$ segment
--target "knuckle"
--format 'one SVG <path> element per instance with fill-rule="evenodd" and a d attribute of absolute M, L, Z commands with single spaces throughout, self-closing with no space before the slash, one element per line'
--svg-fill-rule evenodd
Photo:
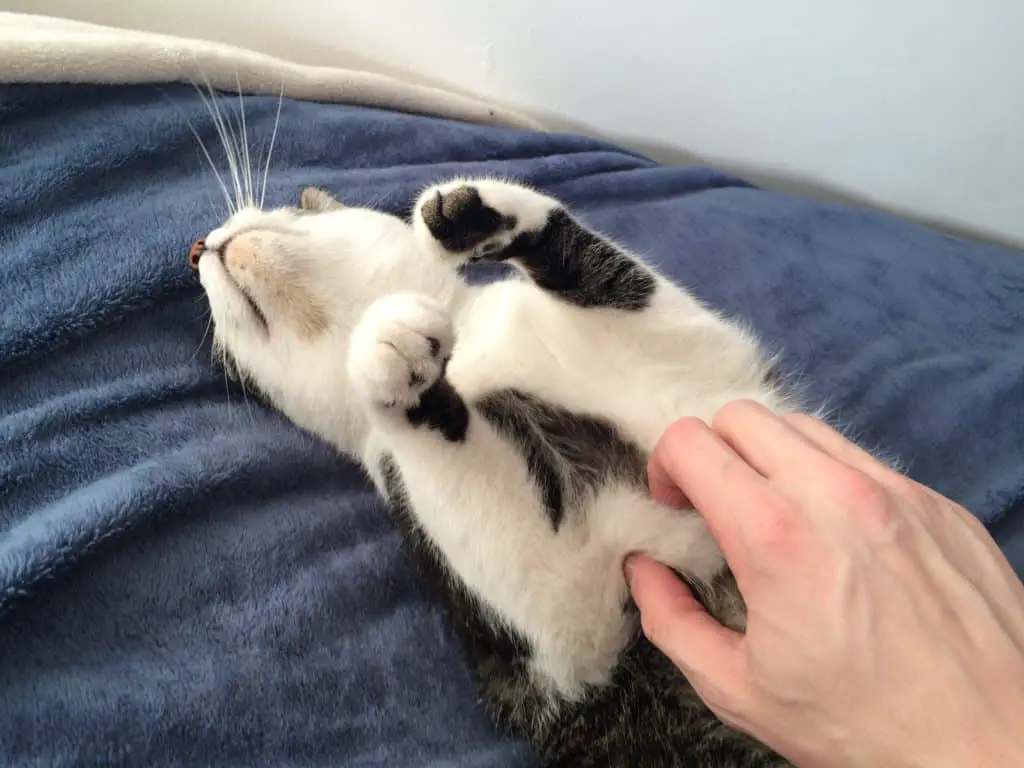
<path fill-rule="evenodd" d="M 838 474 L 835 481 L 840 492 L 846 499 L 860 508 L 869 509 L 884 508 L 887 504 L 887 495 L 884 488 L 876 481 L 858 470 L 844 467 Z"/>
<path fill-rule="evenodd" d="M 838 497 L 851 511 L 853 517 L 862 525 L 871 531 L 880 532 L 890 529 L 895 520 L 895 512 L 888 490 L 874 479 L 859 471 L 851 468 L 844 468 L 835 479 L 835 490 Z"/>
<path fill-rule="evenodd" d="M 910 522 L 913 518 L 929 527 L 941 524 L 942 512 L 941 505 L 937 503 L 934 492 L 905 476 L 901 475 L 895 479 L 894 489 L 895 497 L 890 496 L 887 500 L 887 507 L 889 514 L 888 522 L 889 526 L 895 525 L 897 519 L 901 519 Z"/>
<path fill-rule="evenodd" d="M 902 473 L 896 473 L 893 478 L 894 485 L 902 495 L 915 506 L 921 508 L 933 508 L 934 504 L 934 499 L 933 492 Z"/>
<path fill-rule="evenodd" d="M 757 407 L 752 401 L 741 399 L 731 401 L 720 408 L 713 417 L 711 425 L 714 430 L 730 431 L 734 426 L 743 422 L 757 411 Z"/>
<path fill-rule="evenodd" d="M 707 425 L 696 417 L 685 417 L 675 421 L 665 430 L 656 447 L 655 454 L 662 455 L 672 448 L 681 444 L 688 444 L 693 442 L 706 434 L 707 430 Z"/>
<path fill-rule="evenodd" d="M 820 422 L 805 413 L 796 412 L 783 415 L 783 419 L 791 425 L 801 431 L 817 428 L 821 426 Z"/>
<path fill-rule="evenodd" d="M 669 429 L 668 434 L 680 440 L 687 440 L 703 434 L 707 431 L 707 425 L 697 417 L 685 417 L 678 420 L 671 425 Z"/>

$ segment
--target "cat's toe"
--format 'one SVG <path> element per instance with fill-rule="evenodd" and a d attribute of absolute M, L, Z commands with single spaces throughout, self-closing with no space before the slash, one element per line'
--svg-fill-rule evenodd
<path fill-rule="evenodd" d="M 458 184 L 453 187 L 442 185 L 429 190 L 423 195 L 418 210 L 419 216 L 431 237 L 449 254 L 465 256 L 469 258 L 485 253 L 492 255 L 501 249 L 501 244 L 493 238 L 512 230 L 516 223 L 515 217 L 506 215 L 485 202 L 477 186 L 473 184 Z"/>
<path fill-rule="evenodd" d="M 348 366 L 351 379 L 366 398 L 376 405 L 385 408 L 410 408 L 418 405 L 421 395 L 443 376 L 454 344 L 454 333 L 448 312 L 428 297 L 404 294 L 386 297 L 374 303 L 353 332 L 350 344 Z"/>

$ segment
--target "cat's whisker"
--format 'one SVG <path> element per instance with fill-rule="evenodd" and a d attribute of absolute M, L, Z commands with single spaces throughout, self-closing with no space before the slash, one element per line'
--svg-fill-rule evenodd
<path fill-rule="evenodd" d="M 246 380 L 246 376 L 240 372 L 238 378 L 245 406 L 250 418 L 251 425 L 255 425 L 255 417 L 248 396 L 245 382 Z"/>
<path fill-rule="evenodd" d="M 282 82 L 278 104 L 270 142 L 263 171 L 262 188 L 260 196 L 260 208 L 263 208 L 266 193 L 270 163 L 278 129 L 283 101 L 284 83 Z"/>
<path fill-rule="evenodd" d="M 241 150 L 244 169 L 244 181 L 247 206 L 251 207 L 255 206 L 252 172 L 252 167 L 246 121 L 244 97 L 237 70 L 235 75 L 239 106 L 239 112 L 241 124 Z"/>
<path fill-rule="evenodd" d="M 223 373 L 225 388 L 225 399 L 230 419 L 233 415 L 230 395 L 230 386 L 227 365 L 227 351 L 222 349 L 221 354 L 220 366 Z"/>
<path fill-rule="evenodd" d="M 228 132 L 233 150 L 239 181 L 239 208 L 248 207 L 251 203 L 247 190 L 247 171 L 244 158 L 245 154 L 244 142 L 240 135 L 242 124 L 244 120 L 244 115 L 240 118 L 238 113 L 232 114 L 231 103 L 226 97 L 220 100 L 228 111 L 222 114 L 222 120 Z"/>
<path fill-rule="evenodd" d="M 221 122 L 225 129 L 227 140 L 231 147 L 231 153 L 233 158 L 237 180 L 238 208 L 242 209 L 249 205 L 248 197 L 246 193 L 246 170 L 244 165 L 242 144 L 238 134 L 238 116 L 231 113 L 230 102 L 225 98 L 219 98 L 215 103 L 215 108 L 221 117 Z M 220 108 L 222 102 L 225 106 L 226 112 L 222 112 Z"/>
<path fill-rule="evenodd" d="M 385 205 L 388 201 L 388 193 L 378 191 L 367 198 L 362 200 L 354 201 L 345 200 L 345 203 L 373 209 L 385 209 Z"/>
<path fill-rule="evenodd" d="M 220 212 L 218 207 L 212 198 L 208 189 L 204 189 L 203 192 L 205 198 L 210 208 L 214 213 L 214 217 L 217 218 L 229 217 L 236 212 L 226 188 L 221 181 L 221 185 L 227 199 L 227 209 L 226 214 Z"/>
<path fill-rule="evenodd" d="M 208 319 L 207 326 L 201 339 L 190 359 L 190 362 L 194 362 L 198 356 L 212 328 L 213 322 L 212 313 L 207 310 Z"/>
<path fill-rule="evenodd" d="M 193 83 L 197 91 L 213 121 L 222 145 L 233 183 L 235 195 L 235 211 L 243 207 L 242 190 L 236 153 L 234 145 L 229 137 L 228 130 L 223 117 L 220 112 L 216 95 L 209 80 L 203 75 L 209 95 L 208 97 L 197 84 Z"/>
<path fill-rule="evenodd" d="M 230 102 L 224 97 L 219 95 L 214 105 L 225 131 L 226 141 L 231 148 L 231 154 L 235 169 L 238 200 L 238 209 L 246 208 L 248 203 L 245 191 L 245 169 L 243 165 L 243 155 L 236 127 L 237 117 L 232 115 Z M 221 110 L 220 106 L 223 102 L 225 110 Z"/>
<path fill-rule="evenodd" d="M 183 119 L 196 140 L 199 148 L 202 154 L 205 158 L 223 194 L 230 213 L 234 213 L 235 209 L 229 192 L 227 186 L 213 161 L 208 149 L 191 120 L 188 117 L 174 102 L 166 93 L 162 88 L 157 88 Z"/>

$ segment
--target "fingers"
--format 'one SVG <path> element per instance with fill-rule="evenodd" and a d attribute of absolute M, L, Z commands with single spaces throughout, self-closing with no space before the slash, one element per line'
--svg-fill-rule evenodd
<path fill-rule="evenodd" d="M 859 470 L 876 480 L 890 486 L 893 479 L 903 477 L 883 464 L 869 453 L 850 441 L 831 426 L 806 414 L 789 414 L 783 419 L 806 439 L 837 461 Z"/>
<path fill-rule="evenodd" d="M 673 508 L 680 509 L 693 506 L 691 502 L 677 485 L 662 462 L 662 458 L 656 451 L 649 460 L 647 469 L 649 490 L 652 498 L 662 504 Z"/>
<path fill-rule="evenodd" d="M 712 420 L 712 428 L 732 449 L 765 478 L 770 478 L 781 473 L 818 474 L 834 466 L 835 462 L 790 424 L 759 403 L 748 400 L 738 400 L 721 407 Z"/>
<path fill-rule="evenodd" d="M 985 533 L 984 527 L 970 512 L 937 493 L 933 490 L 890 468 L 826 423 L 805 414 L 791 414 L 784 417 L 787 423 L 837 461 L 861 472 L 890 490 L 902 496 L 913 495 L 917 496 L 926 495 L 945 510 L 953 513 L 974 533 Z"/>
<path fill-rule="evenodd" d="M 723 688 L 723 680 L 737 678 L 740 669 L 742 636 L 724 627 L 708 614 L 688 589 L 669 568 L 643 555 L 633 555 L 626 563 L 627 578 L 633 598 L 641 613 L 643 630 L 648 639 L 673 661 L 696 687 Z"/>
<path fill-rule="evenodd" d="M 706 522 L 742 588 L 751 562 L 747 544 L 752 532 L 764 529 L 778 531 L 784 527 L 780 519 L 790 517 L 789 503 L 705 424 L 697 419 L 683 419 L 670 426 L 655 449 L 651 462 L 657 488 L 669 484 L 679 489 L 678 494 L 688 499 Z"/>
<path fill-rule="evenodd" d="M 927 529 L 929 537 L 941 542 L 945 558 L 971 558 L 971 570 L 984 571 L 1010 586 L 1024 596 L 1024 588 L 1007 560 L 982 523 L 966 509 L 933 490 L 890 468 L 826 423 L 805 414 L 791 414 L 784 417 L 791 426 L 837 461 L 862 473 L 905 500 L 904 514 L 919 517 Z"/>

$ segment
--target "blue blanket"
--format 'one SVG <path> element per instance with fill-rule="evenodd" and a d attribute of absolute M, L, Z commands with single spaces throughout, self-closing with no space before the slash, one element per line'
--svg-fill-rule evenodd
<path fill-rule="evenodd" d="M 219 194 L 186 120 L 217 154 L 216 132 L 196 94 L 188 88 L 61 86 L 3 87 L 0 100 L 0 759 L 4 765 L 516 766 L 532 764 L 521 745 L 496 733 L 475 707 L 472 679 L 433 604 L 424 597 L 382 507 L 352 466 L 242 393 L 211 365 L 205 304 L 185 261 L 189 244 L 220 222 Z M 993 530 L 1019 570 L 1024 570 L 1024 255 L 928 231 L 886 216 L 757 190 L 735 178 L 702 168 L 667 168 L 593 139 L 502 130 L 358 108 L 284 101 L 269 181 L 267 204 L 292 203 L 303 185 L 319 184 L 349 201 L 403 212 L 421 186 L 455 172 L 520 176 L 569 202 L 591 223 L 639 251 L 712 304 L 746 318 L 775 349 L 807 393 L 873 444 L 905 460 L 913 476 L 964 503 Z M 268 144 L 278 100 L 251 97 L 246 103 L 247 129 L 255 147 Z"/>

